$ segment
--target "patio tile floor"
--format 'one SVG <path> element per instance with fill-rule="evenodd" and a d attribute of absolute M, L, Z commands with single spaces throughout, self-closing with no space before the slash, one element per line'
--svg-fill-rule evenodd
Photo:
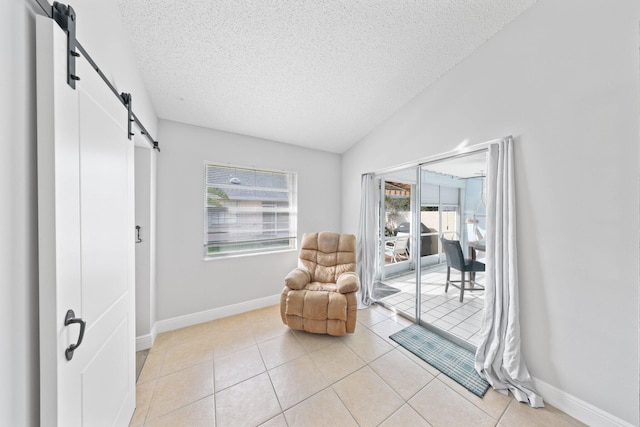
<path fill-rule="evenodd" d="M 450 286 L 448 292 L 445 294 L 446 266 L 444 264 L 423 270 L 421 277 L 422 284 L 421 295 L 421 319 L 476 346 L 479 344 L 479 335 L 484 304 L 484 291 L 465 291 L 463 303 L 459 301 L 459 289 Z M 416 294 L 415 279 L 415 272 L 411 271 L 406 274 L 386 279 L 382 282 L 401 291 L 378 300 L 383 305 L 411 318 L 415 317 Z M 483 285 L 485 278 L 484 273 L 476 273 L 476 282 Z M 451 278 L 455 280 L 460 280 L 460 273 L 452 269 Z"/>

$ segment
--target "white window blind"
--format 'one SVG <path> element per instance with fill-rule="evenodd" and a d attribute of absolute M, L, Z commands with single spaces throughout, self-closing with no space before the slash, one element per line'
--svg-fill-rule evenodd
<path fill-rule="evenodd" d="M 439 186 L 432 184 L 423 182 L 421 190 L 421 201 L 422 205 L 439 205 Z"/>
<path fill-rule="evenodd" d="M 440 186 L 440 203 L 448 205 L 459 205 L 459 188 L 453 187 Z"/>
<path fill-rule="evenodd" d="M 205 187 L 204 200 L 205 226 L 204 234 L 205 256 L 210 257 L 257 253 L 288 249 L 295 249 L 296 241 L 297 208 L 296 177 L 294 173 L 280 172 L 207 164 L 205 168 Z"/>
<path fill-rule="evenodd" d="M 459 188 L 455 187 L 450 187 L 423 182 L 421 193 L 421 201 L 423 205 L 439 205 L 437 204 L 455 205 L 459 205 Z"/>

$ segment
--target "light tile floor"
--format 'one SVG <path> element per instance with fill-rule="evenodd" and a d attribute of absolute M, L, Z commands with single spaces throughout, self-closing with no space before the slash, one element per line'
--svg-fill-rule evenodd
<path fill-rule="evenodd" d="M 437 266 L 423 270 L 421 277 L 421 319 L 466 341 L 475 346 L 479 345 L 479 335 L 484 304 L 484 291 L 465 291 L 463 302 L 459 302 L 460 290 L 451 286 L 445 294 L 446 272 L 446 264 Z M 415 318 L 416 293 L 415 278 L 415 272 L 409 272 L 406 274 L 397 276 L 384 280 L 384 284 L 397 288 L 400 292 L 380 299 L 379 302 L 411 318 Z M 476 282 L 484 286 L 484 273 L 476 273 Z M 460 273 L 452 268 L 451 279 L 460 280 Z"/>
<path fill-rule="evenodd" d="M 388 335 L 407 326 L 408 321 L 379 306 L 358 311 L 357 331 L 342 338 L 292 331 L 281 323 L 278 305 L 161 334 L 150 351 L 137 383 L 137 406 L 130 426 L 359 426 L 577 426 L 583 424 L 552 407 L 534 409 L 490 389 L 482 400 L 389 339 Z"/>

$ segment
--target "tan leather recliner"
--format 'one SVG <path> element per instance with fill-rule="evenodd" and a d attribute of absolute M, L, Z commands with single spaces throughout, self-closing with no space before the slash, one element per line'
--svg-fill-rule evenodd
<path fill-rule="evenodd" d="M 356 240 L 354 235 L 329 232 L 303 234 L 297 267 L 285 277 L 285 285 L 281 297 L 281 320 L 292 329 L 339 336 L 355 332 L 357 306 L 356 293 L 360 286 L 360 281 L 356 272 Z"/>

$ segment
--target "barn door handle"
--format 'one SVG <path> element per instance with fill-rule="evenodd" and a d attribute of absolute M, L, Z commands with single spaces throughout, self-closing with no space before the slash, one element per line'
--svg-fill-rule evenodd
<path fill-rule="evenodd" d="M 142 241 L 141 237 L 140 239 L 140 234 L 141 226 L 137 225 L 136 226 L 136 239 L 135 243 L 141 243 Z"/>
<path fill-rule="evenodd" d="M 67 360 L 69 361 L 73 358 L 74 352 L 80 345 L 82 342 L 85 331 L 86 323 L 82 318 L 76 318 L 74 311 L 70 309 L 66 313 L 64 325 L 68 326 L 75 323 L 80 323 L 80 331 L 78 339 L 76 343 L 69 346 L 65 351 L 65 355 Z"/>

